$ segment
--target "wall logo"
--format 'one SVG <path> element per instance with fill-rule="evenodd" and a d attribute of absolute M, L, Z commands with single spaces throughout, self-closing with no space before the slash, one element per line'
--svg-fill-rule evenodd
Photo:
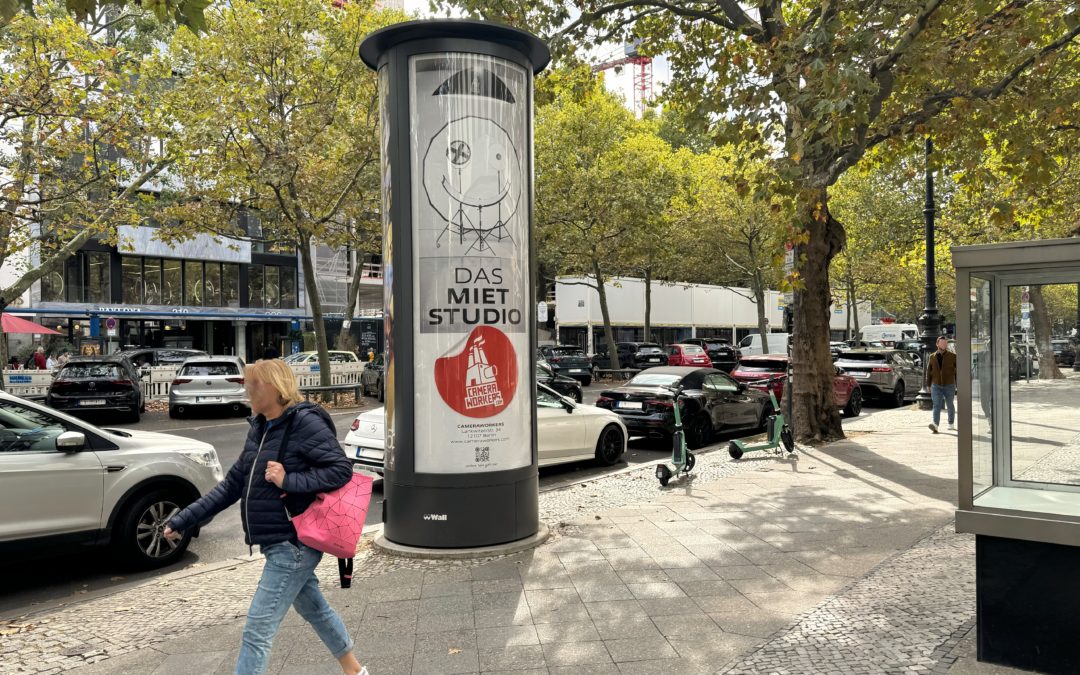
<path fill-rule="evenodd" d="M 489 326 L 479 326 L 472 331 L 459 353 L 445 356 L 437 360 L 434 374 L 438 390 L 445 403 L 459 413 L 470 417 L 479 418 L 491 417 L 502 411 L 512 400 L 516 391 L 518 376 L 517 355 L 508 337 L 499 329 Z"/>

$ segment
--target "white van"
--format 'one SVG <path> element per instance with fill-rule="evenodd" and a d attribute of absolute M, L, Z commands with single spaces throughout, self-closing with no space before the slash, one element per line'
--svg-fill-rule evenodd
<path fill-rule="evenodd" d="M 761 334 L 754 334 L 747 336 L 739 343 L 738 347 L 742 356 L 766 354 L 788 354 L 789 333 L 769 333 L 767 337 L 768 347 L 768 351 L 763 353 L 762 346 Z"/>
<path fill-rule="evenodd" d="M 902 341 L 917 340 L 919 336 L 919 330 L 916 324 L 880 324 L 861 327 L 860 333 L 861 339 L 867 342 L 881 342 L 889 346 Z"/>

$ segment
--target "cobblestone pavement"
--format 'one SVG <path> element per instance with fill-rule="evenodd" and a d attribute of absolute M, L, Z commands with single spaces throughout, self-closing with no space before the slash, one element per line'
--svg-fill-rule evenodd
<path fill-rule="evenodd" d="M 841 672 L 883 672 L 859 645 L 874 644 L 862 634 L 870 629 L 891 635 L 891 659 L 926 658 L 944 663 L 975 608 L 943 597 L 937 609 L 928 585 L 920 599 L 911 596 L 912 571 L 922 560 L 928 577 L 945 584 L 955 572 L 947 563 L 964 555 L 929 558 L 936 549 L 963 548 L 963 540 L 938 531 L 951 519 L 955 494 L 955 436 L 928 434 L 925 413 L 903 408 L 849 422 L 849 440 L 783 458 L 757 454 L 733 463 L 723 451 L 701 455 L 692 477 L 661 490 L 647 467 L 541 495 L 541 514 L 553 528 L 553 539 L 535 550 L 507 557 L 467 561 L 432 561 L 394 558 L 366 546 L 359 553 L 353 590 L 336 589 L 336 566 L 327 561 L 319 570 L 329 599 L 355 633 L 358 653 L 374 675 L 480 672 L 666 674 L 713 672 L 740 659 L 767 658 L 783 646 L 784 637 L 823 631 L 863 661 L 846 664 Z M 22 618 L 16 626 L 0 626 L 0 673 L 80 673 L 231 673 L 246 607 L 262 566 L 258 559 L 207 572 L 184 571 L 132 590 Z M 340 672 L 308 626 L 291 613 L 274 645 L 274 673 Z"/>

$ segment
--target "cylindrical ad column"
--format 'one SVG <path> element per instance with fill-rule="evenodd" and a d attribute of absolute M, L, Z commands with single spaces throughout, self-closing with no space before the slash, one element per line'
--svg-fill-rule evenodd
<path fill-rule="evenodd" d="M 532 77 L 550 58 L 544 44 L 525 32 L 486 23 L 462 21 L 422 21 L 396 25 L 368 36 L 360 49 L 366 63 L 379 70 L 383 131 L 384 263 L 388 268 L 385 312 L 388 344 L 385 474 L 385 537 L 395 543 L 427 547 L 472 547 L 504 543 L 532 536 L 538 530 L 534 355 L 537 335 L 533 313 L 534 261 L 532 246 Z"/>

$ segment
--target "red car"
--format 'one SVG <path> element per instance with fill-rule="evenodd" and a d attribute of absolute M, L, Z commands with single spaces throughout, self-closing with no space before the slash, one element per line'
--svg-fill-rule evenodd
<path fill-rule="evenodd" d="M 668 346 L 669 353 L 667 362 L 669 366 L 698 366 L 711 367 L 712 363 L 707 352 L 700 346 L 685 344 L 676 344 Z"/>
<path fill-rule="evenodd" d="M 784 387 L 783 376 L 786 372 L 789 358 L 785 355 L 756 355 L 741 358 L 735 370 L 731 374 L 731 378 L 743 383 L 770 378 L 776 378 L 753 388 L 765 391 L 772 390 L 778 402 L 782 399 Z M 835 402 L 845 415 L 853 417 L 861 413 L 863 398 L 861 390 L 856 379 L 837 368 L 833 380 L 833 389 Z"/>

